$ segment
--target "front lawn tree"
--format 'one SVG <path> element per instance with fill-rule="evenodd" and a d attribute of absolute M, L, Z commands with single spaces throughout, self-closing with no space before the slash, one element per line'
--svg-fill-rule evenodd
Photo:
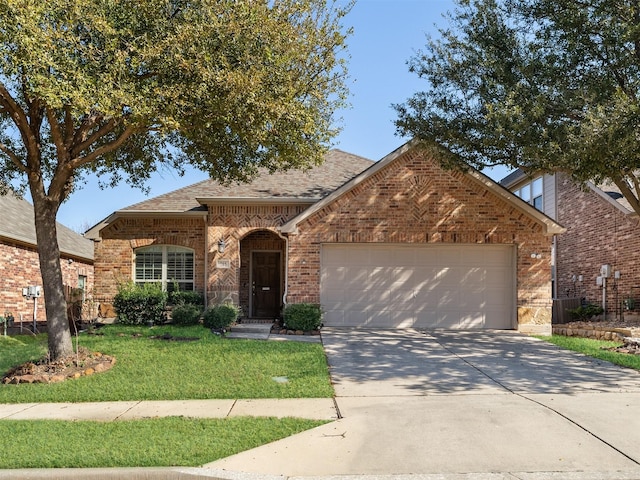
<path fill-rule="evenodd" d="M 457 0 L 457 8 L 448 14 L 450 25 L 440 30 L 441 37 L 428 39 L 426 47 L 409 61 L 409 69 L 428 81 L 428 87 L 396 107 L 399 117 L 396 123 L 399 132 L 444 147 L 445 162 L 454 167 L 461 159 L 478 168 L 500 164 L 518 167 L 531 174 L 565 172 L 579 182 L 614 183 L 635 211 L 640 215 L 640 6 L 637 0 Z"/>
<path fill-rule="evenodd" d="M 334 111 L 344 105 L 347 92 L 343 51 L 348 33 L 341 24 L 351 5 L 341 7 L 329 0 L 0 0 L 0 186 L 30 193 L 34 205 L 37 242 L 44 289 L 50 356 L 56 360 L 73 352 L 67 320 L 55 220 L 60 206 L 88 175 L 99 175 L 104 186 L 112 186 L 121 180 L 140 187 L 161 164 L 181 171 L 188 163 L 222 181 L 247 180 L 262 166 L 270 170 L 307 167 L 319 163 L 337 130 L 332 127 Z"/>

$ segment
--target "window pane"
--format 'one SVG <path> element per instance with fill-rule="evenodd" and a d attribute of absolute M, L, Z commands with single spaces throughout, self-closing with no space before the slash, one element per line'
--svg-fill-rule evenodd
<path fill-rule="evenodd" d="M 135 278 L 137 281 L 152 280 L 162 280 L 162 252 L 157 252 L 151 251 L 149 252 L 138 252 L 136 255 L 136 261 Z"/>
<path fill-rule="evenodd" d="M 542 196 L 543 192 L 543 181 L 542 177 L 540 177 L 533 181 L 532 186 L 532 195 L 534 198 L 540 196 Z"/>
<path fill-rule="evenodd" d="M 541 211 L 543 210 L 543 199 L 542 195 L 539 196 L 534 198 L 532 202 L 532 205 L 537 209 Z"/>
<path fill-rule="evenodd" d="M 194 274 L 193 253 L 181 252 L 169 252 L 167 256 L 167 281 L 193 280 Z"/>
<path fill-rule="evenodd" d="M 529 202 L 531 198 L 531 185 L 530 183 L 523 186 L 520 190 L 520 196 L 524 201 Z"/>

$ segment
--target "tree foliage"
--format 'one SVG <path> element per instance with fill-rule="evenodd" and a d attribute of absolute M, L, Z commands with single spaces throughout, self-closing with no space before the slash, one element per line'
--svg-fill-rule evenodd
<path fill-rule="evenodd" d="M 341 55 L 347 33 L 340 23 L 351 5 L 341 8 L 326 0 L 0 0 L 0 186 L 30 191 L 33 201 L 50 336 L 49 347 L 55 358 L 71 348 L 61 327 L 64 312 L 55 221 L 59 206 L 88 174 L 98 174 L 106 187 L 123 180 L 140 187 L 162 163 L 181 171 L 188 163 L 223 181 L 248 180 L 262 166 L 271 171 L 319 164 L 336 130 L 332 127 L 333 112 L 344 104 L 346 96 L 344 59 Z"/>
<path fill-rule="evenodd" d="M 478 168 L 499 164 L 519 167 L 529 173 L 566 172 L 579 182 L 614 183 L 636 211 L 640 215 L 640 110 L 640 6 L 636 0 L 458 0 L 456 10 L 448 14 L 449 26 L 440 30 L 441 38 L 429 38 L 426 47 L 409 61 L 410 70 L 429 82 L 428 88 L 395 107 L 399 115 L 397 122 L 398 131 L 445 147 L 445 164 L 458 165 L 460 159 Z"/>

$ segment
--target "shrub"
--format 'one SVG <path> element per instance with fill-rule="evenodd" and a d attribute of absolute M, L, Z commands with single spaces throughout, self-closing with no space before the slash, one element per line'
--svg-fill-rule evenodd
<path fill-rule="evenodd" d="M 194 325 L 198 324 L 200 319 L 201 313 L 201 309 L 196 305 L 187 303 L 174 306 L 172 313 L 172 322 L 177 325 Z"/>
<path fill-rule="evenodd" d="M 162 324 L 166 319 L 165 311 L 167 300 L 167 294 L 164 292 L 159 284 L 151 283 L 145 283 L 138 285 L 131 282 L 119 285 L 117 294 L 115 295 L 113 305 L 116 312 L 119 323 L 131 325 L 148 324 Z"/>
<path fill-rule="evenodd" d="M 174 305 L 188 305 L 204 306 L 204 298 L 202 294 L 196 291 L 187 291 L 174 290 L 169 293 L 169 304 Z"/>
<path fill-rule="evenodd" d="M 203 323 L 205 327 L 217 330 L 222 330 L 227 328 L 239 317 L 239 308 L 232 304 L 219 304 L 221 305 L 216 305 L 206 310 L 203 319 Z"/>
<path fill-rule="evenodd" d="M 594 316 L 602 314 L 604 311 L 602 307 L 598 305 L 586 304 L 579 307 L 575 309 L 568 310 L 572 315 L 580 320 L 588 320 Z"/>
<path fill-rule="evenodd" d="M 291 304 L 286 306 L 283 313 L 284 324 L 286 328 L 293 330 L 301 330 L 303 331 L 316 330 L 321 327 L 322 312 L 320 306 L 316 304 L 304 303 L 300 303 L 298 304 Z"/>

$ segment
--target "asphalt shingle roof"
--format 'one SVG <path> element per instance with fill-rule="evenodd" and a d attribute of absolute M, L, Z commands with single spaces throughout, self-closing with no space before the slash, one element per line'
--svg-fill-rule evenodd
<path fill-rule="evenodd" d="M 10 193 L 6 195 L 0 195 L 0 236 L 23 244 L 27 244 L 36 247 L 37 243 L 35 230 L 33 206 L 25 200 L 17 197 Z M 57 222 L 57 230 L 59 247 L 62 253 L 88 260 L 93 260 L 94 256 L 93 242 Z"/>
<path fill-rule="evenodd" d="M 349 180 L 374 164 L 371 160 L 335 149 L 327 153 L 323 164 L 305 171 L 301 170 L 293 170 L 269 174 L 265 171 L 249 183 L 235 183 L 224 185 L 215 180 L 206 180 L 124 208 L 119 212 L 192 212 L 206 210 L 196 199 L 241 199 L 270 200 L 281 199 L 320 200 Z"/>

